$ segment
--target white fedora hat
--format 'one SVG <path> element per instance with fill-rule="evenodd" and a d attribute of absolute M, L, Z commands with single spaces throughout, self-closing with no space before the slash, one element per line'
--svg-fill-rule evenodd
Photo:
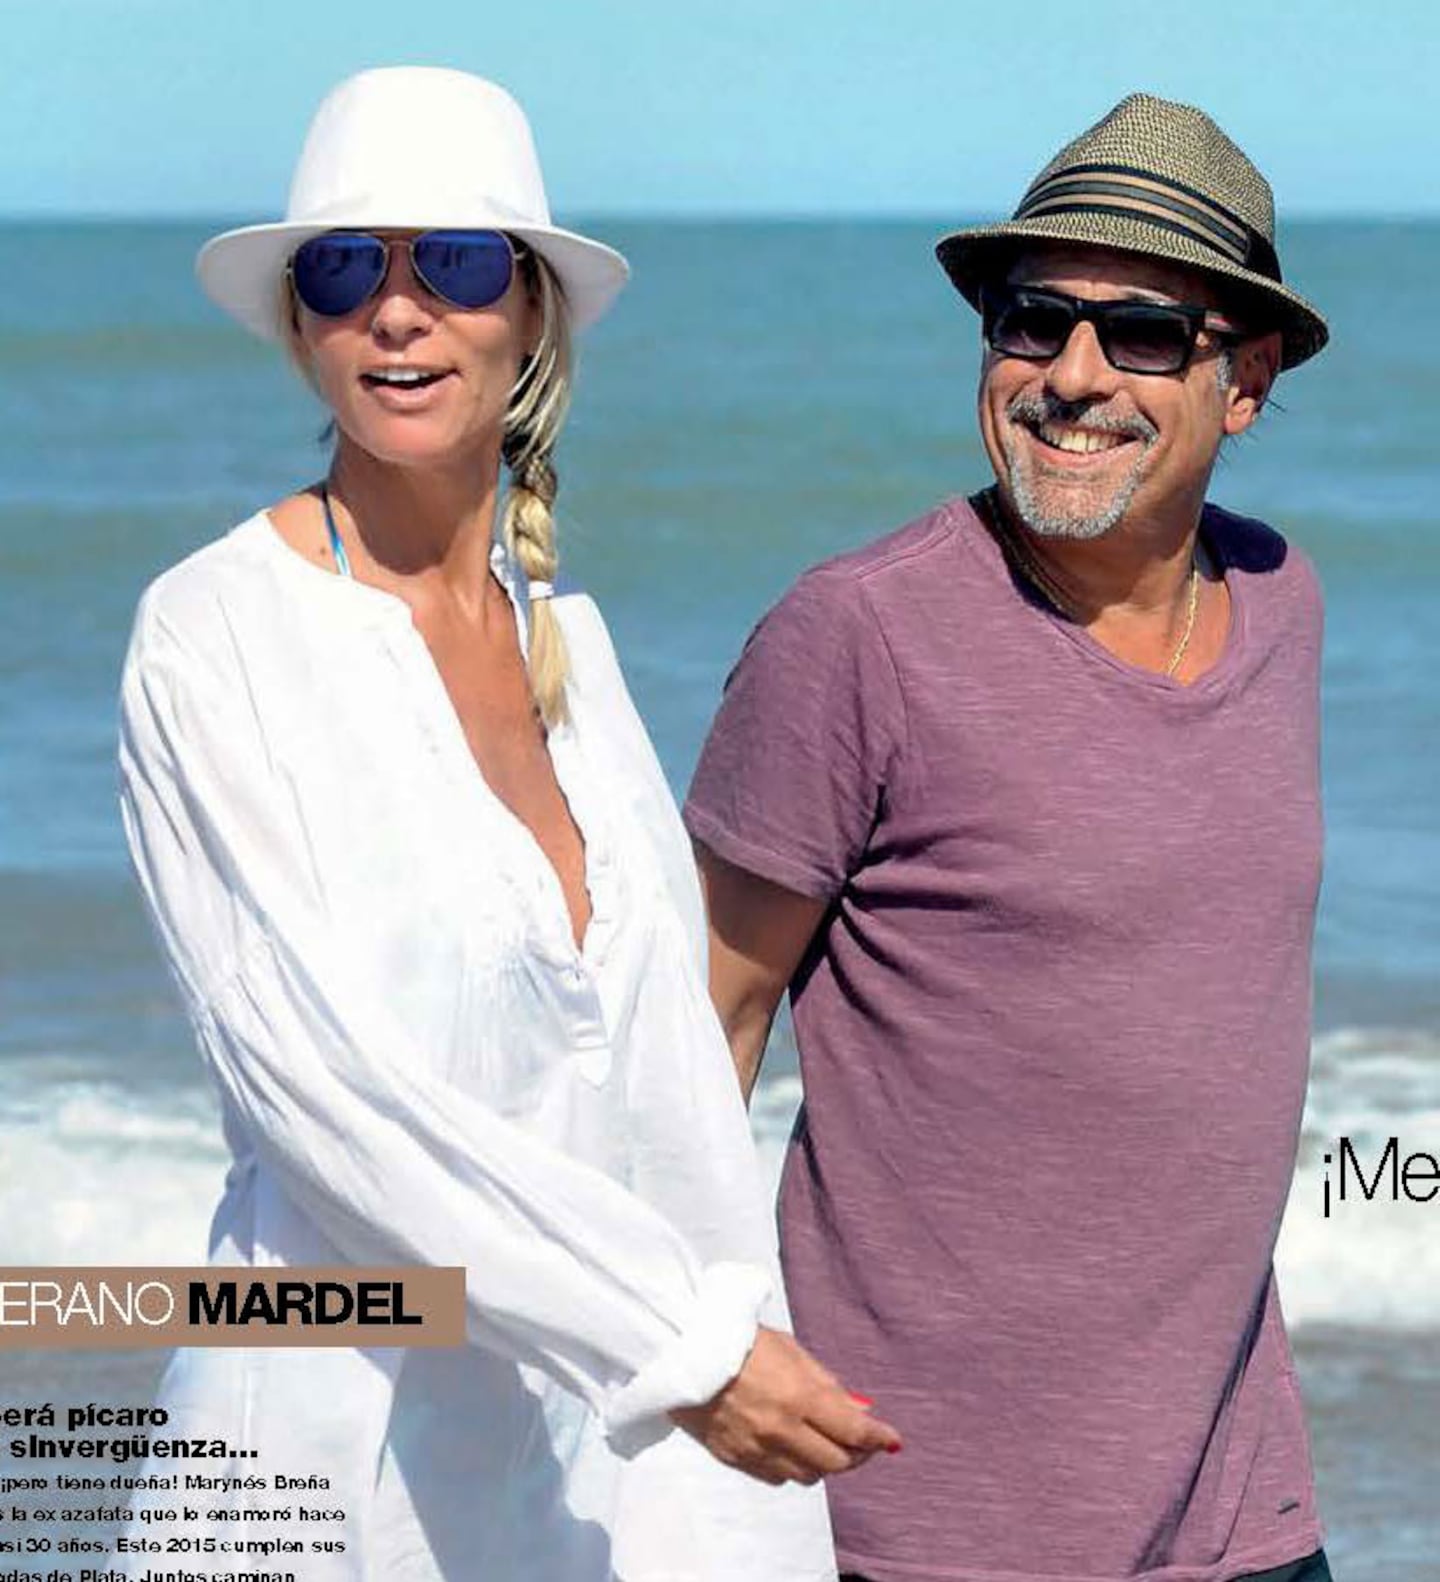
<path fill-rule="evenodd" d="M 564 288 L 572 323 L 577 329 L 601 317 L 629 276 L 624 256 L 605 245 L 552 225 L 531 131 L 521 107 L 499 86 L 467 73 L 443 68 L 399 67 L 365 71 L 344 81 L 329 93 L 316 112 L 294 173 L 284 221 L 230 230 L 207 241 L 197 257 L 197 273 L 206 292 L 222 308 L 264 339 L 279 339 L 279 289 L 287 261 L 301 241 L 333 229 L 498 229 L 523 240 L 550 264 Z"/>

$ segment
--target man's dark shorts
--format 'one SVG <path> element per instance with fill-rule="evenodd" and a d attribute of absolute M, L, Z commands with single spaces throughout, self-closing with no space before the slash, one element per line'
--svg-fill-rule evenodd
<path fill-rule="evenodd" d="M 1334 1582 L 1323 1551 L 1318 1551 L 1309 1557 L 1258 1573 L 1250 1573 L 1234 1578 L 1232 1582 Z M 866 1582 L 865 1578 L 857 1573 L 844 1573 L 839 1582 Z"/>

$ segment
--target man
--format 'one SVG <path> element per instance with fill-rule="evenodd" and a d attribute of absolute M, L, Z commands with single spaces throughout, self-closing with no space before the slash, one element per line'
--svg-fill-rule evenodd
<path fill-rule="evenodd" d="M 830 1490 L 841 1570 L 879 1582 L 1219 1582 L 1326 1578 L 1304 1423 L 1270 1264 L 1296 1147 L 1308 1060 L 1311 944 L 1321 848 L 1317 771 L 1318 592 L 1309 565 L 1275 531 L 1204 502 L 1219 445 L 1254 424 L 1276 374 L 1321 350 L 1326 324 L 1279 276 L 1270 187 L 1236 146 L 1200 111 L 1134 95 L 1062 151 L 1031 185 L 1011 222 L 951 234 L 937 248 L 951 281 L 984 318 L 979 418 L 995 486 L 807 574 L 759 626 L 732 677 L 686 805 L 713 917 L 712 987 L 748 1092 L 780 993 L 790 987 L 806 1093 L 781 1192 L 783 1244 L 798 1334 L 822 1361 L 875 1396 L 906 1444 Z"/>

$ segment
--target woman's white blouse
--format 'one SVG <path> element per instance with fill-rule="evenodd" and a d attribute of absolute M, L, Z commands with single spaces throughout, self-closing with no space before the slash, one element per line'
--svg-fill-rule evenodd
<path fill-rule="evenodd" d="M 466 1267 L 469 1345 L 455 1350 L 196 1350 L 177 1353 L 161 1389 L 173 1430 L 257 1447 L 235 1472 L 325 1476 L 345 1526 L 296 1527 L 297 1538 L 343 1539 L 344 1553 L 305 1554 L 303 1578 L 694 1582 L 834 1577 L 821 1491 L 769 1488 L 722 1467 L 668 1421 L 667 1409 L 708 1399 L 740 1368 L 759 1320 L 784 1325 L 771 1222 L 725 1041 L 705 993 L 703 915 L 686 837 L 595 605 L 579 595 L 553 601 L 571 655 L 570 723 L 550 733 L 555 772 L 584 838 L 593 917 L 578 951 L 557 877 L 531 835 L 485 785 L 428 650 L 403 601 L 305 562 L 260 514 L 157 579 L 139 609 L 122 688 L 121 801 L 136 872 L 220 1095 L 232 1164 L 211 1234 L 210 1261 L 221 1264 L 426 1263 Z M 523 576 L 498 547 L 491 564 L 512 599 L 522 644 L 528 606 Z M 254 1492 L 206 1497 L 206 1507 L 285 1503 Z M 212 1531 L 232 1538 L 243 1523 L 221 1517 Z"/>

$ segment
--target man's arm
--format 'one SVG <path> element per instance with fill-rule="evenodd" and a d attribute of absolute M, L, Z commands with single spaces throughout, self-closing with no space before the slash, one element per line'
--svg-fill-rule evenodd
<path fill-rule="evenodd" d="M 723 860 L 699 841 L 693 843 L 709 922 L 709 990 L 728 1039 L 745 1103 L 749 1103 L 778 1003 L 828 908 L 826 903 L 791 891 Z"/>

